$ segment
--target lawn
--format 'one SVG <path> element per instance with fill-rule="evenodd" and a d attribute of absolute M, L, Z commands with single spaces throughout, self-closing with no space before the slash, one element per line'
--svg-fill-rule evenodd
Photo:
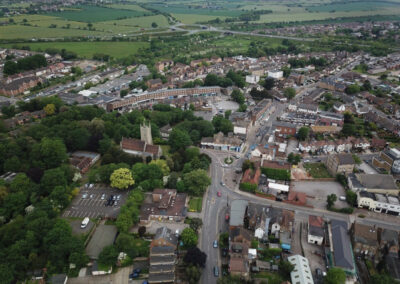
<path fill-rule="evenodd" d="M 189 211 L 192 212 L 201 212 L 202 210 L 202 198 L 200 197 L 192 197 L 189 202 Z"/>
<path fill-rule="evenodd" d="M 31 48 L 31 50 L 38 51 L 43 51 L 47 48 L 65 49 L 69 51 L 72 51 L 77 53 L 79 57 L 88 58 L 92 58 L 93 54 L 100 53 L 107 54 L 115 58 L 122 58 L 136 53 L 140 47 L 141 48 L 148 47 L 149 43 L 145 42 L 115 42 L 107 41 L 105 42 L 52 42 L 30 43 L 17 44 L 17 46 L 22 45 L 29 45 Z M 2 47 L 10 47 L 14 46 L 14 44 L 3 44 Z"/>
<path fill-rule="evenodd" d="M 149 12 L 133 10 L 123 9 L 115 9 L 107 7 L 95 6 L 84 5 L 82 6 L 77 6 L 78 10 L 69 10 L 60 12 L 56 12 L 48 13 L 47 15 L 55 16 L 69 20 L 76 21 L 81 21 L 91 23 L 104 21 L 115 20 L 126 18 L 137 17 L 143 16 L 149 14 Z"/>
<path fill-rule="evenodd" d="M 306 163 L 305 162 L 304 167 L 309 174 L 314 178 L 330 178 L 332 177 L 327 170 L 324 164 L 322 163 Z"/>

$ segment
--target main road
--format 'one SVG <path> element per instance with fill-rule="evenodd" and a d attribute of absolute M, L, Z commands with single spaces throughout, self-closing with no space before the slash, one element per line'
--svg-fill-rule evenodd
<path fill-rule="evenodd" d="M 349 215 L 333 212 L 322 209 L 303 207 L 261 198 L 246 192 L 242 192 L 237 188 L 229 188 L 223 183 L 225 170 L 231 170 L 236 166 L 232 165 L 230 169 L 227 169 L 223 161 L 227 154 L 223 152 L 203 149 L 201 151 L 211 157 L 212 161 L 210 169 L 211 173 L 212 182 L 205 196 L 203 203 L 203 225 L 200 237 L 200 249 L 207 254 L 207 259 L 206 266 L 203 272 L 201 282 L 204 284 L 209 284 L 216 283 L 217 279 L 214 275 L 213 268 L 218 265 L 221 274 L 221 261 L 219 249 L 213 248 L 213 241 L 218 239 L 220 233 L 226 229 L 227 225 L 224 218 L 229 209 L 232 200 L 239 199 L 243 199 L 256 204 L 261 204 L 278 208 L 291 210 L 298 214 L 305 216 L 312 215 L 322 216 L 327 221 L 334 219 L 342 220 L 351 223 L 355 221 L 360 224 L 373 225 L 383 228 L 400 230 L 400 219 L 395 219 L 395 217 L 390 216 L 385 220 L 376 219 L 368 216 L 360 219 L 357 214 Z M 220 191 L 221 197 L 217 196 Z"/>

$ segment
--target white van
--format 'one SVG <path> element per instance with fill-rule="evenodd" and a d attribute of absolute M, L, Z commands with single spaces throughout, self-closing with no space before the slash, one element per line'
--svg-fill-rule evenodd
<path fill-rule="evenodd" d="M 87 217 L 85 217 L 82 222 L 81 225 L 82 230 L 83 228 L 87 228 L 85 227 L 87 226 L 89 222 L 89 218 Z"/>

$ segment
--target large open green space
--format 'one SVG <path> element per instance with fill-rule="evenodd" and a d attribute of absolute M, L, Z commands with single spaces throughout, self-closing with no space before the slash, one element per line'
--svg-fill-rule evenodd
<path fill-rule="evenodd" d="M 137 17 L 152 14 L 149 12 L 147 12 L 142 9 L 138 10 L 126 9 L 116 9 L 109 7 L 89 6 L 79 6 L 72 10 L 67 10 L 60 12 L 47 13 L 50 15 L 59 17 L 63 18 L 67 20 L 87 22 L 98 22 L 105 21 L 122 19 L 126 18 Z"/>
<path fill-rule="evenodd" d="M 94 54 L 98 53 L 107 54 L 115 58 L 121 58 L 126 57 L 130 55 L 136 54 L 139 48 L 148 47 L 150 43 L 146 42 L 113 42 L 107 41 L 109 42 L 51 42 L 31 43 L 17 44 L 17 46 L 28 45 L 30 46 L 31 50 L 38 51 L 43 51 L 48 48 L 65 49 L 69 51 L 72 51 L 77 53 L 79 57 L 88 58 L 92 58 Z M 15 46 L 12 44 L 5 44 L 1 47 L 10 47 Z"/>

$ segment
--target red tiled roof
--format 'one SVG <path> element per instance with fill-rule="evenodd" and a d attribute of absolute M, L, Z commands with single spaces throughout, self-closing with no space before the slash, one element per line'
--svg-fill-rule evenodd
<path fill-rule="evenodd" d="M 135 151 L 141 151 L 143 152 L 145 146 L 145 142 L 138 139 L 134 139 L 124 138 L 123 136 L 121 143 L 122 150 L 123 149 Z"/>
<path fill-rule="evenodd" d="M 310 215 L 309 218 L 309 225 L 311 226 L 323 228 L 324 224 L 324 222 L 322 218 L 323 217 Z"/>
<path fill-rule="evenodd" d="M 152 145 L 146 144 L 145 152 L 150 153 L 154 155 L 157 155 L 159 152 L 159 146 L 157 145 Z"/>

